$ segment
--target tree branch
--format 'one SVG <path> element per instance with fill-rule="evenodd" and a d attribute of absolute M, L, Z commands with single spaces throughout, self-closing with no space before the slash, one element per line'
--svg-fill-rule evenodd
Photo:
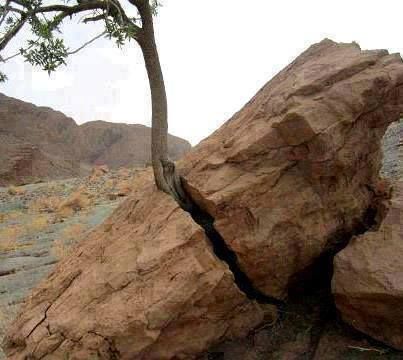
<path fill-rule="evenodd" d="M 95 22 L 101 20 L 105 18 L 105 14 L 101 14 L 96 16 L 90 17 L 88 17 L 83 20 L 84 23 L 93 22 Z"/>
<path fill-rule="evenodd" d="M 4 21 L 5 17 L 6 19 L 6 13 L 7 15 L 9 11 L 19 13 L 17 14 L 23 15 L 24 13 L 24 11 L 10 6 L 4 5 L 6 6 L 0 6 L 0 10 L 4 10 L 3 16 L 1 20 L 0 21 L 0 27 Z"/>
<path fill-rule="evenodd" d="M 80 47 L 73 51 L 66 53 L 69 55 L 75 54 L 82 50 L 84 48 L 92 43 L 107 33 L 108 32 L 104 31 L 85 43 Z"/>
<path fill-rule="evenodd" d="M 12 9 L 11 13 L 15 16 L 16 13 L 20 14 L 20 18 L 16 22 L 12 29 L 8 30 L 0 40 L 0 53 L 17 34 L 29 20 L 39 14 L 44 15 L 48 13 L 55 13 L 52 23 L 52 26 L 56 27 L 67 17 L 83 12 L 94 10 L 101 10 L 103 13 L 99 15 L 94 14 L 94 16 L 85 18 L 83 23 L 98 21 L 103 19 L 109 16 L 113 18 L 116 23 L 123 27 L 126 26 L 132 29 L 131 37 L 138 41 L 142 34 L 142 27 L 139 26 L 127 16 L 123 8 L 118 0 L 89 0 L 81 1 L 76 5 L 71 6 L 60 4 L 50 5 L 33 8 L 28 4 L 20 0 L 6 0 L 5 6 L 0 8 L 4 9 L 5 13 Z M 77 49 L 67 54 L 69 55 L 76 53 L 106 33 L 104 32 Z M 3 60 L 0 55 L 0 60 L 6 61 L 19 55 L 15 54 Z M 9 5 L 14 3 L 24 9 L 12 8 Z M 4 20 L 4 13 L 0 18 L 0 25 Z M 139 3 L 144 3 L 145 0 L 140 0 Z M 136 2 L 138 0 L 130 0 Z"/>
<path fill-rule="evenodd" d="M 12 38 L 17 35 L 17 34 L 22 28 L 25 24 L 27 20 L 27 18 L 25 15 L 21 15 L 21 17 L 20 19 L 11 30 L 6 33 L 0 41 L 0 51 L 4 49 Z"/>
<path fill-rule="evenodd" d="M 67 53 L 67 55 L 72 55 L 77 53 L 95 41 L 107 33 L 108 32 L 104 31 L 85 43 L 83 45 L 76 49 Z M 0 61 L 4 63 L 22 54 L 21 53 L 20 51 L 16 53 L 5 58 L 3 58 L 0 54 Z M 33 44 L 29 46 L 24 50 L 28 50 L 32 48 L 33 46 Z"/>
<path fill-rule="evenodd" d="M 86 1 L 88 2 L 81 3 L 77 5 L 72 6 L 60 5 L 51 5 L 37 8 L 33 10 L 33 13 L 60 12 L 66 13 L 66 16 L 72 15 L 84 11 L 89 10 L 102 9 L 106 9 L 106 3 L 102 1 Z"/>
<path fill-rule="evenodd" d="M 2 61 L 4 63 L 22 54 L 21 53 L 20 51 L 12 55 L 5 58 L 3 58 L 0 54 L 0 61 Z M 34 44 L 32 44 L 25 49 L 26 51 L 32 48 Z"/>
<path fill-rule="evenodd" d="M 88 1 L 88 2 L 79 4 L 74 6 L 58 5 L 53 5 L 35 8 L 36 9 L 27 9 L 27 11 L 22 13 L 20 19 L 11 30 L 6 33 L 0 41 L 0 52 L 4 49 L 12 38 L 16 36 L 19 31 L 20 31 L 27 21 L 29 17 L 40 13 L 55 12 L 59 11 L 60 13 L 58 16 L 58 22 L 61 22 L 65 17 L 73 15 L 83 11 L 99 9 L 106 9 L 106 3 L 102 1 Z M 24 7 L 24 4 L 18 0 L 14 0 L 12 1 Z"/>

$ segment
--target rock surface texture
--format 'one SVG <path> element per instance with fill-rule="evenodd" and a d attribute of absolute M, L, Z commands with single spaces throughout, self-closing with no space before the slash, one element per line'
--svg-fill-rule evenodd
<path fill-rule="evenodd" d="M 37 179 L 53 179 L 73 177 L 88 173 L 92 166 L 105 164 L 114 169 L 121 167 L 143 166 L 151 160 L 150 145 L 151 129 L 142 125 L 133 125 L 93 121 L 79 126 L 70 118 L 59 112 L 46 107 L 40 107 L 0 94 L 0 186 L 32 182 Z M 178 159 L 190 149 L 190 144 L 186 141 L 177 137 L 169 136 L 169 154 L 172 159 Z"/>
<path fill-rule="evenodd" d="M 19 316 L 10 329 L 4 343 L 4 348 L 10 359 L 61 359 L 67 353 L 71 359 L 90 359 L 92 355 L 102 359 L 192 359 L 212 345 L 245 334 L 274 313 L 254 300 L 286 299 L 290 284 L 323 253 L 336 246 L 343 236 L 366 228 L 375 210 L 385 195 L 377 175 L 381 165 L 381 139 L 388 125 L 398 118 L 403 109 L 403 64 L 401 58 L 383 51 L 363 51 L 355 44 L 340 44 L 325 40 L 312 46 L 259 91 L 247 105 L 221 128 L 200 144 L 178 164 L 187 190 L 198 208 L 191 213 L 205 231 L 169 197 L 155 189 L 151 176 L 139 178 L 134 192 L 105 223 L 80 243 L 71 255 L 60 262 L 52 273 L 27 299 Z"/>
<path fill-rule="evenodd" d="M 109 171 L 104 167 L 99 167 L 94 169 L 92 176 L 52 181 L 48 183 L 32 184 L 21 187 L 0 188 L 0 344 L 7 326 L 14 318 L 20 305 L 33 288 L 50 273 L 57 262 L 68 253 L 71 247 L 78 242 L 95 227 L 104 221 L 125 198 L 121 191 L 121 185 L 131 184 L 133 178 L 148 170 L 141 170 L 127 169 L 115 171 Z M 73 204 L 74 199 L 82 200 L 75 206 L 68 207 L 68 203 Z M 4 354 L 0 348 L 0 359 L 4 360 Z"/>
<path fill-rule="evenodd" d="M 399 181 L 395 186 L 394 193 L 389 210 L 379 229 L 375 231 L 368 232 L 353 239 L 346 248 L 335 257 L 335 271 L 332 283 L 333 292 L 337 307 L 340 311 L 344 320 L 359 330 L 398 349 L 403 350 L 403 264 L 402 260 L 403 254 L 403 182 Z"/>
<path fill-rule="evenodd" d="M 149 176 L 144 183 L 140 178 L 131 201 L 127 202 L 101 227 L 75 249 L 73 255 L 61 262 L 46 282 L 42 284 L 30 298 L 14 326 L 6 347 L 11 358 L 22 359 L 29 355 L 36 359 L 62 359 L 64 354 L 69 354 L 71 359 L 89 359 L 97 355 L 102 359 L 158 359 L 185 358 L 202 351 L 222 337 L 246 335 L 248 331 L 262 321 L 263 314 L 259 307 L 239 291 L 228 268 L 216 258 L 202 229 L 167 195 L 156 190 Z"/>
<path fill-rule="evenodd" d="M 384 158 L 383 165 L 381 170 L 381 174 L 386 177 L 396 181 L 396 180 L 403 179 L 403 119 L 399 119 L 401 121 L 391 124 L 386 133 L 383 140 L 383 146 Z"/>
<path fill-rule="evenodd" d="M 389 124 L 398 119 L 403 107 L 403 64 L 399 55 L 389 55 L 384 51 L 360 51 L 357 44 L 338 44 L 326 40 L 311 47 L 265 86 L 246 106 L 221 128 L 195 148 L 183 161 L 184 172 L 188 190 L 199 205 L 215 218 L 215 226 L 228 245 L 238 256 L 240 266 L 258 288 L 268 295 L 280 298 L 287 297 L 287 288 L 295 275 L 311 264 L 314 259 L 333 246 L 343 234 L 354 233 L 370 208 L 376 206 L 376 196 L 383 196 L 378 189 L 378 178 L 382 155 L 380 142 Z"/>

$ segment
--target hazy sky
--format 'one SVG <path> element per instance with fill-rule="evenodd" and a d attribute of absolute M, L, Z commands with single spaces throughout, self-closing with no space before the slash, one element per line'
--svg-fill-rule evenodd
<path fill-rule="evenodd" d="M 326 37 L 345 42 L 357 41 L 363 49 L 385 48 L 392 52 L 403 52 L 402 1 L 344 0 L 330 1 L 308 0 L 282 0 L 278 1 L 260 0 L 163 0 L 164 5 L 155 21 L 159 50 L 166 83 L 169 106 L 169 132 L 190 140 L 194 145 L 217 128 L 237 111 L 273 76 L 311 44 L 319 41 Z M 69 59 L 68 65 L 49 77 L 46 73 L 32 67 L 19 59 L 13 59 L 2 67 L 9 77 L 9 82 L 0 85 L 0 91 L 11 96 L 59 110 L 72 117 L 79 123 L 99 119 L 107 121 L 150 124 L 150 110 L 149 89 L 140 51 L 136 43 L 129 43 L 123 50 L 119 49 L 110 41 L 101 39 Z M 65 27 L 67 42 L 73 49 L 101 31 L 95 24 Z M 21 41 L 16 41 L 14 49 L 21 46 Z M 11 46 L 5 55 L 13 53 Z"/>

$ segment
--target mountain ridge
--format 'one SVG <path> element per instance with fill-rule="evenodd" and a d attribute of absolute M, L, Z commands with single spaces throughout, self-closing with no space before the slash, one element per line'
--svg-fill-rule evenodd
<path fill-rule="evenodd" d="M 37 180 L 56 179 L 86 175 L 93 165 L 106 165 L 112 168 L 140 166 L 144 166 L 150 162 L 151 158 L 150 150 L 151 134 L 151 128 L 141 124 L 112 123 L 102 120 L 96 120 L 77 125 L 75 120 L 59 111 L 45 106 L 40 106 L 8 96 L 0 92 L 0 161 L 1 165 L 0 176 L 0 186 L 33 182 Z M 191 148 L 190 142 L 173 135 L 169 135 L 168 139 L 169 155 L 173 160 L 177 160 Z"/>

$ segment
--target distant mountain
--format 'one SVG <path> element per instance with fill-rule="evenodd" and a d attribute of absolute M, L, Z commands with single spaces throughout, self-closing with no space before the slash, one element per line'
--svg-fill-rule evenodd
<path fill-rule="evenodd" d="M 66 116 L 60 112 L 47 107 L 40 107 L 5 95 L 0 93 L 0 186 L 32 182 L 38 179 L 53 179 L 79 176 L 87 174 L 94 164 L 105 164 L 112 168 L 139 166 L 143 166 L 150 162 L 151 156 L 150 151 L 151 129 L 143 125 L 111 123 L 103 121 L 97 121 L 89 122 L 79 126 L 73 119 Z M 175 160 L 185 154 L 191 147 L 190 142 L 169 134 L 168 143 L 170 157 Z"/>

